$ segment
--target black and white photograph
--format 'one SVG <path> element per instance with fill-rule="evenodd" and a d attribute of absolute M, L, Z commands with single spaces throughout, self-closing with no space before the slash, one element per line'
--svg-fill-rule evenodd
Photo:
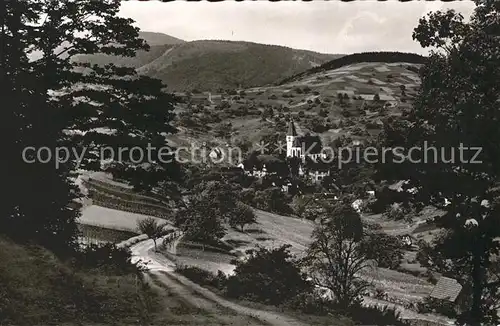
<path fill-rule="evenodd" d="M 0 0 L 0 175 L 5 187 L 0 204 L 0 326 L 162 326 L 166 325 L 371 326 L 500 326 L 500 0 L 448 1 L 280 1 Z"/>

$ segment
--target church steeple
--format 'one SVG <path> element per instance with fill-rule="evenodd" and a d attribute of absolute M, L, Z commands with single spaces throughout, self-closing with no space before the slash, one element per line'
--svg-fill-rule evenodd
<path fill-rule="evenodd" d="M 300 155 L 300 148 L 295 147 L 295 142 L 298 136 L 295 125 L 292 118 L 290 118 L 288 129 L 286 137 L 287 147 L 287 157 L 301 156 Z"/>
<path fill-rule="evenodd" d="M 293 121 L 293 118 L 290 118 L 290 120 L 288 126 L 287 136 L 297 136 L 297 132 Z"/>

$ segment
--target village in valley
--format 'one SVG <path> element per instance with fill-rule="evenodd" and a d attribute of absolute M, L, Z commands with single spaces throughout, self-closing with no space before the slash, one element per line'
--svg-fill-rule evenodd
<path fill-rule="evenodd" d="M 234 4 L 221 4 L 221 14 L 200 3 L 208 31 L 169 35 L 169 29 L 180 31 L 181 5 L 86 0 L 61 2 L 15 0 L 2 4 L 0 70 L 5 109 L 4 118 L 6 164 L 4 178 L 11 187 L 0 214 L 0 320 L 0 325 L 312 325 L 410 325 L 414 326 L 493 325 L 500 323 L 500 262 L 497 255 L 500 248 L 498 148 L 489 143 L 498 136 L 500 59 L 498 39 L 484 36 L 498 29 L 500 9 L 496 0 L 465 4 L 440 4 L 441 11 L 427 14 L 433 6 L 412 3 L 404 22 L 389 11 L 405 3 L 385 4 L 378 21 L 366 13 L 371 4 L 350 4 L 360 9 L 339 9 L 332 4 L 286 5 L 289 11 L 274 12 L 274 16 L 309 26 L 308 10 L 317 14 L 346 10 L 354 18 L 339 29 L 338 43 L 323 37 L 327 27 L 288 38 L 287 46 L 270 44 L 268 33 L 259 34 L 264 23 L 250 26 L 241 12 L 240 31 L 250 29 L 262 42 L 221 39 L 226 32 L 214 32 L 224 19 L 235 24 Z M 388 30 L 361 45 L 358 37 L 346 37 L 361 16 L 373 30 L 381 26 Z M 463 144 L 480 149 L 481 165 L 444 156 Z M 302 38 L 329 51 L 317 51 L 294 46 Z M 257 5 L 252 16 L 267 22 L 267 13 Z M 172 16 L 172 23 L 156 16 L 159 11 Z M 406 38 L 387 36 L 407 28 Z M 292 34 L 285 23 L 275 33 Z"/>

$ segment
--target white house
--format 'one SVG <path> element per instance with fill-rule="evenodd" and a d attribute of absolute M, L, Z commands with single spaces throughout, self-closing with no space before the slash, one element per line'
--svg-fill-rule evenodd
<path fill-rule="evenodd" d="M 286 137 L 287 149 L 287 158 L 292 157 L 297 157 L 301 159 L 305 159 L 305 153 L 302 151 L 307 149 L 301 141 L 301 138 L 298 134 L 292 118 L 289 123 Z M 326 176 L 330 175 L 329 171 L 309 171 L 309 177 L 315 181 L 320 181 Z M 307 156 L 311 159 L 316 162 L 320 159 L 325 159 L 327 154 L 319 152 L 321 153 L 307 153 Z M 299 167 L 299 175 L 304 175 L 303 167 Z"/>

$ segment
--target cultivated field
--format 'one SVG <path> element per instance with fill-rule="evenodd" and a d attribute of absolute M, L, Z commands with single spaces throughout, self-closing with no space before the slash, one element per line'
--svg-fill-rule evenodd
<path fill-rule="evenodd" d="M 82 211 L 81 217 L 78 219 L 78 223 L 112 229 L 117 230 L 133 232 L 137 232 L 137 221 L 145 219 L 149 217 L 148 215 L 138 214 L 107 208 L 95 205 L 90 205 L 92 206 L 85 207 Z M 165 223 L 166 220 L 159 218 L 155 218 L 160 223 Z"/>
<path fill-rule="evenodd" d="M 239 96 L 223 95 L 226 106 L 221 106 L 222 99 L 191 105 L 204 108 L 191 109 L 185 104 L 178 104 L 178 112 L 188 113 L 193 121 L 197 121 L 198 125 L 179 121 L 180 132 L 166 137 L 174 144 L 180 146 L 200 146 L 204 142 L 211 148 L 222 145 L 229 141 L 243 141 L 255 144 L 264 136 L 286 131 L 283 127 L 284 117 L 291 114 L 303 133 L 310 132 L 318 134 L 325 145 L 341 136 L 348 136 L 354 139 L 364 139 L 374 136 L 380 131 L 382 120 L 390 116 L 400 116 L 403 109 L 408 108 L 417 92 L 420 84 L 419 76 L 415 71 L 418 65 L 403 63 L 358 63 L 332 70 L 328 70 L 301 77 L 291 82 L 280 85 L 258 87 L 246 89 Z M 231 130 L 226 128 L 229 135 L 222 137 L 214 132 L 220 123 L 231 123 Z M 380 100 L 379 104 L 386 105 L 384 110 L 370 108 L 375 100 L 375 94 Z M 273 107 L 273 115 L 263 119 L 259 114 Z M 329 126 L 320 130 L 313 126 L 318 125 Z M 338 94 L 344 97 L 341 101 Z"/>

